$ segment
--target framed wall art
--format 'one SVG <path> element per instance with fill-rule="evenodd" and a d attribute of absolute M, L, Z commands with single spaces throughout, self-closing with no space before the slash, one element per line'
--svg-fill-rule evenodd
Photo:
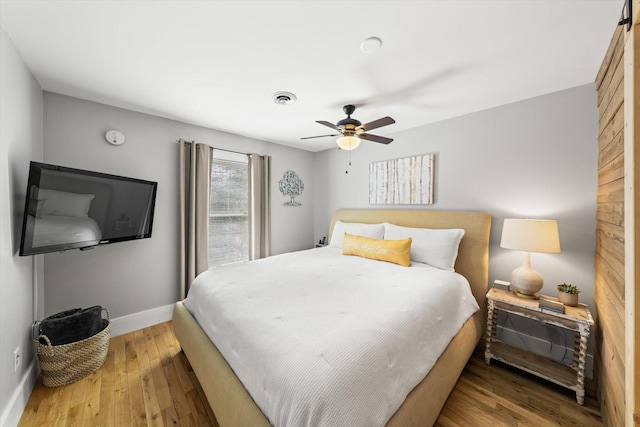
<path fill-rule="evenodd" d="M 289 196 L 290 200 L 283 204 L 286 206 L 301 206 L 301 203 L 294 200 L 296 196 L 301 195 L 304 188 L 304 182 L 300 178 L 297 173 L 289 169 L 285 174 L 283 178 L 279 182 L 279 189 L 281 193 L 285 196 Z"/>
<path fill-rule="evenodd" d="M 369 203 L 374 205 L 383 204 L 410 205 L 416 204 L 421 205 L 433 204 L 434 162 L 435 154 L 426 154 L 410 157 L 369 163 Z"/>

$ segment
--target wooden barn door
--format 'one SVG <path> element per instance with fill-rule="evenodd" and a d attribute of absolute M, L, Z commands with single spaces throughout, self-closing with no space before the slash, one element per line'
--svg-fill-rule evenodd
<path fill-rule="evenodd" d="M 595 378 L 597 382 L 604 424 L 608 426 L 640 425 L 640 260 L 640 201 L 640 26 L 640 0 L 633 0 L 631 30 L 622 25 L 617 28 L 596 79 L 600 122 L 598 168 L 598 200 L 595 261 L 596 273 L 595 295 L 596 333 Z"/>

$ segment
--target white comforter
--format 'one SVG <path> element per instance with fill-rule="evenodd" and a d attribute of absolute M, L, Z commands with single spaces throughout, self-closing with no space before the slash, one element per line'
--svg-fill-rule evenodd
<path fill-rule="evenodd" d="M 467 281 L 461 275 L 416 263 L 408 267 L 341 254 L 341 249 L 325 247 L 212 269 L 199 275 L 193 283 L 184 304 L 223 355 L 256 403 L 274 426 L 383 426 L 400 406 L 408 394 L 428 373 L 442 352 L 464 323 L 478 308 Z"/>

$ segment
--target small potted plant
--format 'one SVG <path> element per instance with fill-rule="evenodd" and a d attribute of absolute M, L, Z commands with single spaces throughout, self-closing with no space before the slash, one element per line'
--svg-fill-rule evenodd
<path fill-rule="evenodd" d="M 577 287 L 571 284 L 567 283 L 562 283 L 557 286 L 558 290 L 558 300 L 565 305 L 574 307 L 578 305 L 578 295 L 580 291 Z"/>

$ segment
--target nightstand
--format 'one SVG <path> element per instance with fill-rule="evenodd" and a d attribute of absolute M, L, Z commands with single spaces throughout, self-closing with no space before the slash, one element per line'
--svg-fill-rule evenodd
<path fill-rule="evenodd" d="M 491 289 L 486 296 L 488 304 L 487 335 L 485 353 L 485 362 L 489 366 L 491 359 L 495 359 L 575 391 L 577 403 L 583 406 L 584 400 L 584 374 L 586 362 L 587 339 L 594 322 L 591 314 L 586 305 L 580 304 L 576 307 L 565 307 L 565 313 L 542 311 L 538 308 L 538 301 L 520 298 L 510 292 Z M 542 323 L 573 331 L 575 335 L 573 357 L 573 362 L 570 366 L 510 345 L 496 339 L 496 327 L 498 310 L 535 320 Z M 558 301 L 554 298 L 542 296 L 540 298 Z"/>

